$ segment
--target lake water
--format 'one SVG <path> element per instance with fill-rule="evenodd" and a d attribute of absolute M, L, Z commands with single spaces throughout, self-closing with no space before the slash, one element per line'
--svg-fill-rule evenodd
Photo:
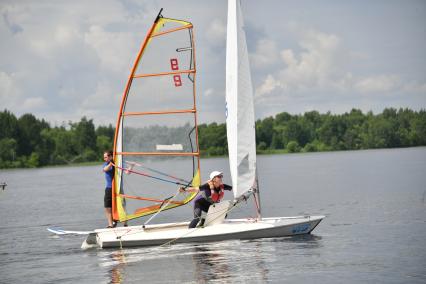
<path fill-rule="evenodd" d="M 426 147 L 418 148 L 263 156 L 258 157 L 263 216 L 288 216 L 306 214 L 327 216 L 311 235 L 288 238 L 263 239 L 247 241 L 231 241 L 201 244 L 181 244 L 163 247 L 103 250 L 99 249 L 85 250 L 79 248 L 85 236 L 54 236 L 47 231 L 47 227 L 55 225 L 72 230 L 92 230 L 106 225 L 103 209 L 103 193 L 104 181 L 100 166 L 47 168 L 27 170 L 0 170 L 0 180 L 8 183 L 7 189 L 0 192 L 0 283 L 254 283 L 426 283 Z M 203 178 L 213 169 L 224 169 L 226 182 L 230 183 L 227 159 L 202 159 Z M 163 221 L 168 219 L 189 220 L 192 216 L 191 205 L 166 212 L 156 220 Z M 232 212 L 232 217 L 250 216 L 254 214 L 250 209 L 242 208 Z"/>

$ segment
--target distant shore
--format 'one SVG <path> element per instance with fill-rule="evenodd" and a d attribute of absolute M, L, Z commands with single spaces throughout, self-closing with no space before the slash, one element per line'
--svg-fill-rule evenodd
<path fill-rule="evenodd" d="M 293 115 L 283 112 L 271 117 L 257 120 L 255 124 L 256 132 L 256 151 L 261 155 L 293 153 L 338 151 L 426 146 L 426 110 L 415 111 L 408 109 L 385 108 L 381 114 L 364 113 L 360 110 L 355 109 L 343 114 L 320 113 L 316 111 L 307 112 L 302 115 Z M 40 120 L 31 114 L 25 114 L 18 118 L 5 109 L 0 115 L 0 169 L 9 168 L 36 168 L 48 166 L 92 164 L 102 157 L 103 152 L 113 148 L 115 129 L 112 125 L 95 127 L 93 120 L 83 117 L 78 123 L 70 122 L 66 125 L 52 127 L 44 119 Z M 227 156 L 227 134 L 226 123 L 198 124 L 198 143 L 202 158 Z M 162 144 L 166 141 L 176 142 L 176 135 L 182 134 L 186 128 L 181 126 L 159 126 L 154 124 L 143 128 L 132 128 L 132 137 L 140 137 L 136 143 L 141 143 L 140 138 L 151 139 L 148 145 Z M 190 141 L 191 147 L 195 145 L 195 134 Z M 121 143 L 135 143 L 135 141 L 125 141 Z M 184 149 L 183 152 L 191 152 L 191 149 Z M 123 145 L 123 149 L 133 145 Z"/>

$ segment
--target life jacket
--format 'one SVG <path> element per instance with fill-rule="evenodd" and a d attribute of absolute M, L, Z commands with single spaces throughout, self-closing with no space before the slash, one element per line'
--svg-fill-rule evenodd
<path fill-rule="evenodd" d="M 222 185 L 224 184 L 220 185 L 220 188 L 218 192 L 214 189 L 211 189 L 211 198 L 215 203 L 220 202 L 220 201 L 224 196 L 224 185 Z"/>

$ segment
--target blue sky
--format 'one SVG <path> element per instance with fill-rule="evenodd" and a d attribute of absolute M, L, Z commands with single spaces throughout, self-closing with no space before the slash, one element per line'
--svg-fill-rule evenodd
<path fill-rule="evenodd" d="M 77 121 L 85 115 L 97 124 L 115 123 L 122 92 L 138 49 L 147 31 L 160 8 L 164 8 L 163 16 L 190 20 L 194 25 L 197 53 L 197 83 L 199 122 L 224 122 L 225 81 L 226 1 L 144 1 L 140 0 L 70 1 L 55 0 L 33 1 L 0 1 L 0 109 L 7 109 L 18 115 L 29 112 L 56 125 L 69 121 Z M 262 118 L 284 111 L 295 114 L 316 109 L 321 112 L 344 113 L 354 108 L 377 113 L 388 107 L 407 107 L 417 110 L 426 108 L 426 1 L 272 1 L 242 0 L 242 7 L 247 28 L 247 37 L 255 97 L 256 117 Z"/>

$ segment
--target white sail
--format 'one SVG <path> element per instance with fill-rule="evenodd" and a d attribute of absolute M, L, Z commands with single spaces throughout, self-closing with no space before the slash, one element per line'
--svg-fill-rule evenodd
<path fill-rule="evenodd" d="M 256 186 L 256 158 L 255 125 L 253 99 L 253 91 L 249 64 L 247 47 L 240 4 L 239 0 L 228 0 L 228 7 L 227 40 L 226 63 L 226 91 L 227 133 L 230 167 L 234 196 L 239 197 L 252 188 Z"/>

